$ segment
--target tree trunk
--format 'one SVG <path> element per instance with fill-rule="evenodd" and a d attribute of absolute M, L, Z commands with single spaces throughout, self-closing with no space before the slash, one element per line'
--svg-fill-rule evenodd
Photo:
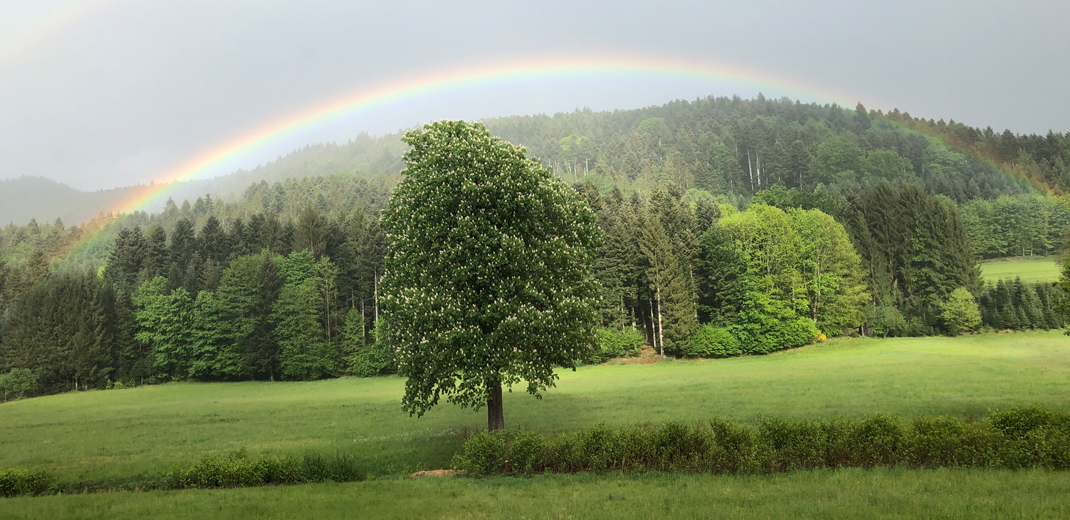
<path fill-rule="evenodd" d="M 664 357 L 664 341 L 663 336 L 662 313 L 662 306 L 660 294 L 660 287 L 659 286 L 656 292 L 658 310 L 657 313 L 658 339 L 660 344 L 660 355 Z"/>
<path fill-rule="evenodd" d="M 748 167 L 748 171 L 750 183 L 750 187 L 752 192 L 754 191 L 754 178 L 752 162 L 751 157 L 751 152 L 749 147 L 747 151 Z"/>
<path fill-rule="evenodd" d="M 488 400 L 488 431 L 504 430 L 504 425 L 503 398 L 502 387 L 500 381 L 494 380 L 487 383 L 489 397 Z"/>

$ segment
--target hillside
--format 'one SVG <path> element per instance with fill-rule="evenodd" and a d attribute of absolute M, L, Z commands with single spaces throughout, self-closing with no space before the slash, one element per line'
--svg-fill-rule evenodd
<path fill-rule="evenodd" d="M 51 222 L 58 218 L 67 223 L 80 223 L 88 220 L 133 193 L 137 187 L 118 188 L 91 192 L 84 192 L 45 178 L 35 177 L 19 177 L 21 178 L 0 180 L 0 223 L 14 223 L 21 226 L 34 218 L 39 222 Z"/>
<path fill-rule="evenodd" d="M 970 200 L 1039 192 L 1061 194 L 1070 187 L 1070 141 L 1065 134 L 1023 135 L 915 118 L 898 110 L 888 113 L 778 100 L 711 97 L 692 101 L 677 101 L 641 109 L 492 118 L 482 121 L 496 136 L 527 147 L 530 153 L 561 175 L 578 180 L 589 180 L 606 189 L 613 184 L 630 184 L 643 191 L 670 182 L 684 189 L 700 189 L 734 201 L 774 185 L 813 190 L 818 184 L 836 190 L 859 188 L 880 180 L 918 182 L 933 194 L 944 195 L 961 204 Z M 169 190 L 177 204 L 208 193 L 218 200 L 236 200 L 250 184 L 347 172 L 369 175 L 400 171 L 405 147 L 397 134 L 374 136 L 363 133 L 348 142 L 309 145 L 260 166 L 218 178 L 180 183 Z M 45 179 L 23 178 L 0 182 L 0 223 L 50 222 L 58 217 L 69 224 L 87 221 L 139 188 L 130 187 L 86 193 Z"/>
<path fill-rule="evenodd" d="M 401 156 L 405 147 L 396 134 L 374 138 L 363 132 L 358 137 L 343 144 L 333 143 L 310 145 L 257 167 L 216 178 L 173 183 L 167 190 L 168 195 L 178 203 L 210 194 L 218 200 L 238 200 L 250 185 L 265 181 L 269 183 L 339 172 L 396 172 L 402 168 Z M 0 225 L 8 224 L 23 225 L 34 219 L 39 223 L 52 222 L 58 217 L 66 224 L 82 224 L 102 213 L 110 212 L 121 203 L 146 188 L 142 185 L 87 192 L 47 179 L 36 177 L 21 177 L 13 179 L 0 180 Z M 148 212 L 159 212 L 165 209 L 162 201 L 159 205 L 145 208 Z"/>

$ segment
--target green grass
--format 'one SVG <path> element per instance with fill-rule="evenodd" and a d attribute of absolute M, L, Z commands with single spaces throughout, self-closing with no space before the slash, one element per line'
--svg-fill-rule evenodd
<path fill-rule="evenodd" d="M 926 518 L 965 519 L 1002 518 L 1067 518 L 1070 514 L 1070 473 L 948 470 L 851 470 L 800 472 L 767 476 L 655 475 L 626 476 L 560 475 L 534 478 L 385 480 L 357 483 L 239 489 L 133 493 L 113 493 L 8 499 L 0 501 L 6 519 L 64 519 L 281 518 L 401 518 L 544 519 L 665 518 Z"/>
<path fill-rule="evenodd" d="M 1056 257 L 1039 257 L 1031 258 L 1027 257 L 998 261 L 992 261 L 981 263 L 982 276 L 985 281 L 994 283 L 1001 279 L 1013 279 L 1019 276 L 1026 283 L 1050 282 L 1058 280 L 1060 273 L 1060 267 L 1056 262 Z"/>
<path fill-rule="evenodd" d="M 766 414 L 794 417 L 859 417 L 881 411 L 909 418 L 923 413 L 978 417 L 993 409 L 1034 402 L 1065 410 L 1070 404 L 1070 341 L 1058 331 L 940 338 L 838 340 L 768 356 L 637 365 L 594 366 L 563 373 L 558 385 L 538 401 L 519 390 L 505 396 L 506 426 L 560 433 L 602 422 L 619 425 L 674 421 L 697 422 L 716 416 L 748 422 Z M 485 426 L 485 414 L 442 404 L 422 418 L 411 418 L 399 408 L 404 383 L 400 378 L 346 379 L 301 383 L 172 384 L 124 390 L 74 393 L 0 404 L 0 468 L 41 468 L 53 471 L 62 479 L 129 481 L 136 476 L 154 477 L 208 453 L 219 454 L 245 446 L 250 453 L 299 454 L 309 451 L 349 453 L 363 461 L 369 473 L 381 475 L 447 467 L 462 443 L 458 430 Z"/>

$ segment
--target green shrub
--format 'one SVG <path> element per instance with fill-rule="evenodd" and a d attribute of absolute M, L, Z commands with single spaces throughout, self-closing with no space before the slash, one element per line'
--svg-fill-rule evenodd
<path fill-rule="evenodd" d="M 543 454 L 545 449 L 543 436 L 536 432 L 525 431 L 517 433 L 514 437 L 511 448 L 510 468 L 512 472 L 523 475 L 530 475 L 544 470 L 546 466 Z"/>
<path fill-rule="evenodd" d="M 707 324 L 699 329 L 694 336 L 687 354 L 689 357 L 710 358 L 716 358 L 740 355 L 743 353 L 738 339 L 726 328 Z"/>
<path fill-rule="evenodd" d="M 464 445 L 464 454 L 455 456 L 453 460 L 453 465 L 455 469 L 463 471 L 470 476 L 481 476 L 503 472 L 505 468 L 505 464 L 508 459 L 508 447 L 506 441 L 505 433 L 501 431 L 494 432 L 481 432 L 469 438 Z"/>
<path fill-rule="evenodd" d="M 904 432 L 901 424 L 897 418 L 884 414 L 877 414 L 862 421 L 855 426 L 852 433 L 852 466 L 858 466 L 868 468 L 883 465 L 893 465 L 901 461 L 904 444 Z"/>
<path fill-rule="evenodd" d="M 356 340 L 350 340 L 351 346 L 347 349 L 353 351 L 346 356 L 344 360 L 348 367 L 346 372 L 359 377 L 369 377 L 397 373 L 397 362 L 395 350 L 385 341 L 383 319 L 376 321 L 371 332 L 373 343 L 365 346 L 356 344 Z"/>
<path fill-rule="evenodd" d="M 825 465 L 827 445 L 826 431 L 819 422 L 802 420 L 793 421 L 775 418 L 770 418 L 761 422 L 758 429 L 760 435 L 772 450 L 772 469 L 777 470 L 820 468 Z"/>
<path fill-rule="evenodd" d="M 709 423 L 713 439 L 713 445 L 710 456 L 711 460 L 711 470 L 716 473 L 767 473 L 772 467 L 772 451 L 770 446 L 762 441 L 751 428 L 735 425 L 726 421 L 715 419 Z"/>
<path fill-rule="evenodd" d="M 1012 468 L 1044 467 L 1051 469 L 1070 469 L 1070 415 L 1054 412 L 1039 406 L 1018 406 L 1007 410 L 991 414 L 987 420 L 998 436 L 996 456 L 1001 467 Z"/>
<path fill-rule="evenodd" d="M 52 482 L 52 478 L 50 474 L 42 470 L 0 470 L 0 497 L 12 497 L 22 495 L 39 495 L 47 491 Z"/>
<path fill-rule="evenodd" d="M 994 464 L 993 431 L 982 423 L 967 423 L 957 418 L 920 416 L 913 420 L 909 440 L 910 449 L 906 460 L 912 467 L 919 468 L 954 467 L 986 467 Z"/>
<path fill-rule="evenodd" d="M 280 485 L 330 481 L 339 482 L 349 482 L 362 480 L 362 473 L 353 458 L 345 454 L 330 457 L 312 453 L 299 457 L 276 458 L 268 456 L 251 457 L 242 449 L 221 457 L 206 455 L 197 462 L 176 472 L 170 487 L 179 488 L 209 488 L 244 487 L 266 485 Z"/>
<path fill-rule="evenodd" d="M 455 466 L 477 476 L 504 473 L 527 475 L 540 472 L 660 471 L 761 474 L 781 471 L 847 467 L 908 466 L 917 468 L 973 467 L 1070 469 L 1070 415 L 1035 407 L 1020 407 L 993 414 L 985 421 L 971 422 L 945 417 L 917 417 L 907 426 L 896 417 L 880 414 L 857 421 L 766 418 L 753 427 L 716 419 L 701 427 L 672 422 L 659 426 L 609 428 L 602 424 L 570 434 L 547 437 L 535 432 L 520 432 L 509 443 L 505 433 L 480 434 L 466 441 L 463 454 L 455 457 Z"/>
<path fill-rule="evenodd" d="M 633 328 L 627 328 L 621 330 L 606 328 L 599 330 L 599 343 L 596 351 L 592 353 L 590 361 L 594 363 L 600 363 L 615 358 L 633 356 L 638 354 L 646 340 L 642 332 Z"/>
<path fill-rule="evenodd" d="M 37 376 L 33 371 L 23 368 L 14 368 L 5 374 L 0 374 L 0 396 L 4 401 L 23 398 L 31 396 L 37 392 L 38 384 L 38 380 Z"/>

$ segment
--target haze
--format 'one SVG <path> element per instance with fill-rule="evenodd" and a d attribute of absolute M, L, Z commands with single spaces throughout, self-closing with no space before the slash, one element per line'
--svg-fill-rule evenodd
<path fill-rule="evenodd" d="M 618 2 L 428 2 L 258 1 L 254 2 L 42 1 L 6 0 L 0 8 L 0 177 L 43 176 L 86 190 L 150 182 L 198 154 L 245 133 L 330 98 L 451 66 L 600 52 L 654 56 L 737 64 L 793 84 L 812 84 L 817 91 L 847 93 L 841 104 L 907 110 L 913 115 L 1028 133 L 1070 130 L 1070 104 L 1061 101 L 1070 77 L 1064 53 L 1070 46 L 1070 7 L 1064 2 L 895 2 L 870 5 L 858 2 L 655 2 L 634 6 Z M 743 85 L 658 77 L 528 81 L 435 93 L 383 106 L 273 142 L 205 175 L 218 175 L 253 166 L 311 142 L 344 141 L 363 131 L 380 134 L 442 118 L 471 118 L 590 109 L 631 108 L 708 95 L 787 96 L 805 101 L 826 101 L 768 84 Z"/>

